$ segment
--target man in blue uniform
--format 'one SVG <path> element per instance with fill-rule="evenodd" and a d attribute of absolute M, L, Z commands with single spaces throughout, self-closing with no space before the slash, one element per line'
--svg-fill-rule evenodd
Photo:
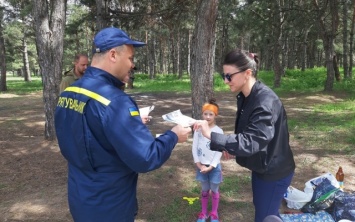
<path fill-rule="evenodd" d="M 136 102 L 119 88 L 129 79 L 130 70 L 134 68 L 134 47 L 144 46 L 144 43 L 130 39 L 126 33 L 116 28 L 104 28 L 94 38 L 95 49 L 91 65 L 85 72 L 84 76 L 62 92 L 59 99 L 55 114 L 55 124 L 58 141 L 61 152 L 68 162 L 68 196 L 70 211 L 75 222 L 133 222 L 137 209 L 136 190 L 138 173 L 151 171 L 160 167 L 170 156 L 173 149 L 177 143 L 186 141 L 191 129 L 177 125 L 157 138 L 153 137 L 146 125 L 142 122 Z"/>

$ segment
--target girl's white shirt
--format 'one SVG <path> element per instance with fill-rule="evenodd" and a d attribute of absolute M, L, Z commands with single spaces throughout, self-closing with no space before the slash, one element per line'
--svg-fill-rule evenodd
<path fill-rule="evenodd" d="M 213 167 L 215 168 L 220 162 L 221 156 L 222 156 L 222 152 L 215 151 L 211 151 L 210 148 L 210 143 L 211 141 L 202 135 L 202 134 L 199 129 L 198 131 L 195 131 L 193 138 L 192 150 L 193 160 L 194 158 L 194 163 L 200 162 L 201 164 L 214 166 Z M 214 132 L 223 134 L 223 130 L 219 127 L 216 125 L 211 128 L 211 132 Z"/>

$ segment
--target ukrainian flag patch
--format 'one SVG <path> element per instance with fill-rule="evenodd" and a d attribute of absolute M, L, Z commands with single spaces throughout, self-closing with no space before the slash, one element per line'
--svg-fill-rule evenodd
<path fill-rule="evenodd" d="M 139 112 L 137 108 L 135 107 L 131 107 L 133 108 L 129 108 L 130 115 L 133 116 L 139 116 Z"/>

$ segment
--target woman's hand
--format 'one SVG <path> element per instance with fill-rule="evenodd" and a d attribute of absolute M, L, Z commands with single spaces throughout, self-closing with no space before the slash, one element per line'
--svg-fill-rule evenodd
<path fill-rule="evenodd" d="M 198 120 L 194 123 L 193 128 L 194 131 L 198 130 L 201 130 L 202 135 L 208 139 L 211 139 L 211 131 L 209 127 L 208 122 L 205 120 Z"/>

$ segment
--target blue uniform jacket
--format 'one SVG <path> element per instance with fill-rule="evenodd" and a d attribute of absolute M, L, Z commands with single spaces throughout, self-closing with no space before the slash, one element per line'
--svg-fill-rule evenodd
<path fill-rule="evenodd" d="M 60 96 L 55 113 L 55 125 L 58 142 L 62 154 L 68 162 L 68 196 L 70 211 L 76 222 L 133 222 L 137 209 L 136 190 L 138 173 L 151 171 L 160 167 L 169 157 L 178 140 L 177 135 L 169 130 L 159 137 L 154 138 L 147 127 L 142 123 L 136 103 L 132 98 L 118 88 L 124 84 L 108 73 L 98 68 L 89 67 L 82 78 L 66 89 Z"/>

